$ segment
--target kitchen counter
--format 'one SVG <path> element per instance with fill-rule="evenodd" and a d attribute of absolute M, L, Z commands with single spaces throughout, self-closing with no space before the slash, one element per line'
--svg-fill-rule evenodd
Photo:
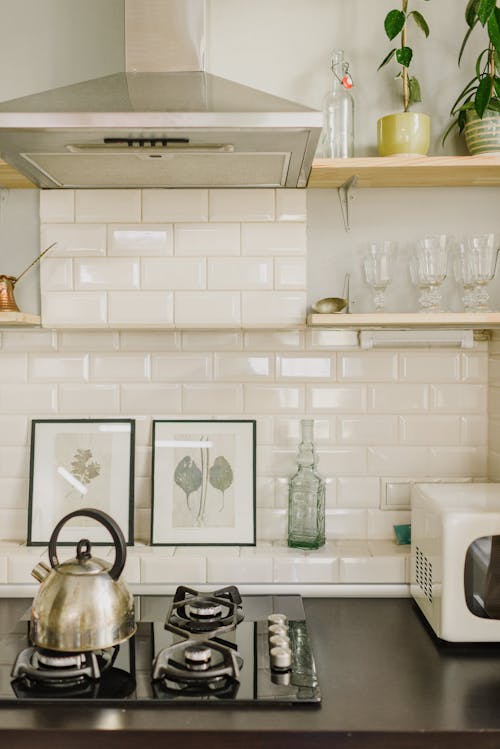
<path fill-rule="evenodd" d="M 491 748 L 500 746 L 500 645 L 457 647 L 437 645 L 411 599 L 309 599 L 304 600 L 323 699 L 321 707 L 307 706 L 226 709 L 222 704 L 199 704 L 183 707 L 171 705 L 149 709 L 129 707 L 122 709 L 55 706 L 0 708 L 0 745 L 11 749 L 30 748 L 44 749 L 119 748 L 160 745 L 191 747 L 301 749 L 314 749 L 338 747 L 394 749 L 426 747 L 455 747 Z M 26 599 L 2 599 L 0 603 L 0 631 L 7 633 L 30 603 Z"/>

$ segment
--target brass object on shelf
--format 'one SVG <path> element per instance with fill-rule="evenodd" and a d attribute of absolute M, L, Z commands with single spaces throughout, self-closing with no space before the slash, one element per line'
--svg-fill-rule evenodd
<path fill-rule="evenodd" d="M 0 276 L 0 312 L 20 312 L 14 297 L 14 287 L 19 281 L 51 248 L 55 246 L 55 242 L 40 253 L 22 272 L 18 277 L 2 274 Z"/>

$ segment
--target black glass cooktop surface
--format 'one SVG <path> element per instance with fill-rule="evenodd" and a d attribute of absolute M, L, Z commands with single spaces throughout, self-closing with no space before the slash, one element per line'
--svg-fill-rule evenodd
<path fill-rule="evenodd" d="M 0 706 L 16 702 L 28 704 L 78 702 L 105 705 L 153 705 L 208 703 L 212 705 L 251 704 L 266 705 L 287 704 L 318 705 L 321 701 L 313 653 L 300 596 L 243 596 L 242 610 L 244 618 L 234 628 L 216 635 L 182 635 L 165 629 L 165 620 L 172 602 L 172 597 L 137 599 L 138 628 L 135 635 L 113 652 L 98 678 L 86 675 L 74 679 L 39 682 L 22 673 L 13 679 L 12 668 L 20 653 L 31 646 L 29 631 L 29 610 L 11 631 L 0 638 Z M 277 613 L 286 615 L 291 661 L 290 667 L 271 669 L 268 615 Z M 158 659 L 170 665 L 173 677 L 162 676 L 153 665 Z M 55 670 L 49 657 L 46 671 Z M 207 671 L 215 676 L 206 676 Z"/>

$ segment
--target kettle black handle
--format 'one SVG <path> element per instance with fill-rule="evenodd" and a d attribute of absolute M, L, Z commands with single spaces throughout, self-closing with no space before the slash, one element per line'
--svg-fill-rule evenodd
<path fill-rule="evenodd" d="M 116 554 L 114 563 L 108 573 L 113 580 L 117 580 L 123 570 L 126 559 L 126 544 L 124 536 L 119 526 L 113 518 L 103 511 L 91 508 L 85 508 L 70 513 L 61 519 L 55 527 L 50 538 L 48 549 L 49 560 L 53 569 L 59 565 L 57 554 L 57 539 L 60 531 L 67 521 L 74 517 L 79 516 L 89 517 L 98 521 L 108 530 L 112 537 L 115 547 Z"/>

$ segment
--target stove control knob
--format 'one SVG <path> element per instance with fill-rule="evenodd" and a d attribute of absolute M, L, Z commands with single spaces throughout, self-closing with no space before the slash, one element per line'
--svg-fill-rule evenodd
<path fill-rule="evenodd" d="M 268 633 L 269 637 L 273 635 L 288 636 L 288 626 L 284 625 L 273 624 L 268 627 Z"/>
<path fill-rule="evenodd" d="M 285 671 L 291 668 L 292 659 L 292 655 L 290 650 L 282 647 L 273 647 L 270 652 L 270 660 L 271 670 Z"/>
<path fill-rule="evenodd" d="M 267 617 L 268 626 L 275 625 L 285 626 L 287 622 L 287 619 L 286 615 L 279 613 L 273 613 Z"/>

